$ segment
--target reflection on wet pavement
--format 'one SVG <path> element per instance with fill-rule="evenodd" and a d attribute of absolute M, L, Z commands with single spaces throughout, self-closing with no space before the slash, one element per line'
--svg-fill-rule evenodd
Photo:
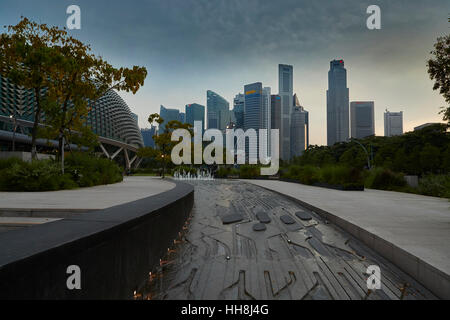
<path fill-rule="evenodd" d="M 195 188 L 195 199 L 194 210 L 183 232 L 157 268 L 151 272 L 149 279 L 137 294 L 136 298 L 153 299 L 230 299 L 234 300 L 259 299 L 436 299 L 431 293 L 393 265 L 347 233 L 332 224 L 328 224 L 317 214 L 284 197 L 259 187 L 237 181 L 192 181 Z M 381 270 L 381 290 L 368 291 L 366 270 L 369 265 L 378 265 Z"/>

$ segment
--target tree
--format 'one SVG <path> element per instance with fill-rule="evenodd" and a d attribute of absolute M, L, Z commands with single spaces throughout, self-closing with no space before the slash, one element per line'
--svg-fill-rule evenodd
<path fill-rule="evenodd" d="M 161 134 L 153 136 L 156 147 L 155 149 L 149 148 L 143 148 L 138 151 L 138 157 L 146 157 L 159 159 L 162 165 L 162 178 L 165 178 L 165 173 L 167 165 L 171 162 L 171 153 L 174 146 L 179 142 L 175 141 L 171 141 L 171 136 L 173 131 L 177 129 L 185 129 L 189 131 L 192 137 L 193 134 L 191 125 L 187 123 L 182 123 L 178 121 L 174 120 L 165 124 L 164 130 Z M 151 125 L 153 125 L 155 121 L 160 126 L 164 123 L 164 119 L 159 116 L 159 114 L 155 113 L 150 115 L 148 120 Z"/>
<path fill-rule="evenodd" d="M 69 139 L 74 133 L 78 135 L 86 131 L 86 119 L 92 105 L 109 90 L 124 90 L 135 94 L 143 84 L 148 72 L 144 67 L 122 68 L 115 68 L 100 57 L 91 54 L 91 47 L 70 36 L 65 29 L 60 29 L 56 27 L 49 28 L 45 24 L 39 25 L 24 18 L 17 26 L 10 26 L 8 30 L 13 33 L 11 35 L 3 34 L 0 45 L 0 63 L 2 74 L 12 79 L 12 81 L 27 88 L 34 88 L 36 92 L 37 104 L 33 134 L 35 139 L 41 111 L 44 111 L 47 126 L 45 131 L 47 136 L 53 136 L 59 140 L 58 153 L 61 157 L 63 153 L 65 141 L 69 143 Z M 41 93 L 40 89 L 45 89 L 45 95 Z M 25 79 L 31 76 L 31 80 Z"/>
<path fill-rule="evenodd" d="M 64 144 L 74 131 L 81 133 L 86 126 L 86 120 L 90 110 L 100 97 L 110 90 L 124 90 L 135 94 L 144 83 L 147 73 L 145 67 L 121 68 L 117 69 L 99 57 L 91 54 L 91 47 L 61 31 L 61 45 L 57 47 L 58 59 L 56 59 L 56 66 L 55 77 L 47 94 L 49 103 L 45 104 L 45 111 L 47 122 L 50 126 L 48 130 L 58 137 L 59 143 L 59 155 L 63 154 Z"/>
<path fill-rule="evenodd" d="M 8 33 L 1 34 L 0 39 L 0 75 L 9 79 L 18 86 L 22 86 L 33 91 L 35 96 L 34 121 L 32 132 L 32 144 L 31 148 L 32 158 L 36 160 L 36 141 L 45 93 L 45 88 L 51 87 L 51 82 L 55 77 L 55 62 L 57 55 L 54 45 L 58 43 L 62 32 L 55 27 L 49 27 L 45 24 L 39 25 L 23 17 L 17 25 L 7 27 Z"/>
<path fill-rule="evenodd" d="M 435 82 L 432 90 L 439 90 L 444 97 L 445 101 L 449 104 L 447 107 L 442 107 L 441 114 L 443 114 L 443 120 L 448 122 L 450 126 L 450 34 L 446 36 L 438 38 L 436 43 L 434 46 L 434 50 L 430 53 L 435 56 L 428 61 L 428 72 L 431 79 L 436 81 Z"/>

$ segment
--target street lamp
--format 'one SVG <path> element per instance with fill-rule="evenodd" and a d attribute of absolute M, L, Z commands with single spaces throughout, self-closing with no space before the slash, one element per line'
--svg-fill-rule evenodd
<path fill-rule="evenodd" d="M 366 154 L 367 158 L 368 168 L 370 171 L 371 167 L 370 158 L 369 154 L 367 150 L 358 140 L 351 138 L 350 140 L 354 142 L 355 142 L 361 146 Z"/>
<path fill-rule="evenodd" d="M 13 115 L 8 116 L 13 120 L 13 134 L 12 147 L 12 151 L 15 152 L 15 142 L 16 126 L 17 128 L 16 124 L 16 120 L 17 120 L 15 116 Z"/>

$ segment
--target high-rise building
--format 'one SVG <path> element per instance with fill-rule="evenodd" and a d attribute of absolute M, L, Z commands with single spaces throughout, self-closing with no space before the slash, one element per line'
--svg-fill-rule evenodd
<path fill-rule="evenodd" d="M 202 133 L 204 132 L 205 128 L 205 108 L 204 106 L 199 104 L 193 103 L 194 104 L 189 104 L 185 106 L 186 122 L 187 123 L 192 125 L 193 127 L 195 121 L 201 121 L 202 123 Z"/>
<path fill-rule="evenodd" d="M 182 123 L 185 123 L 186 121 L 186 114 L 182 112 L 180 112 L 179 117 L 180 117 L 179 121 Z"/>
<path fill-rule="evenodd" d="M 262 101 L 261 120 L 261 124 L 260 129 L 267 129 L 267 155 L 270 156 L 271 154 L 271 131 L 270 133 L 271 125 L 271 88 L 269 87 L 264 87 L 262 90 Z"/>
<path fill-rule="evenodd" d="M 403 134 L 403 113 L 402 111 L 398 112 L 389 112 L 387 109 L 384 115 L 384 133 L 386 137 Z"/>
<path fill-rule="evenodd" d="M 239 128 L 243 129 L 244 127 L 244 110 L 245 98 L 244 94 L 239 93 L 235 96 L 234 101 L 233 100 L 234 104 L 233 110 L 235 121 L 235 128 Z"/>
<path fill-rule="evenodd" d="M 164 121 L 159 127 L 159 131 L 158 129 L 159 135 L 163 133 L 165 129 L 165 125 L 169 122 L 174 120 L 179 121 L 180 121 L 181 117 L 180 116 L 180 111 L 177 109 L 168 109 L 161 105 L 160 110 L 160 116 Z"/>
<path fill-rule="evenodd" d="M 249 84 L 244 86 L 245 101 L 244 108 L 244 130 L 255 129 L 258 136 L 259 130 L 261 127 L 261 123 L 263 104 L 263 93 L 262 95 L 263 88 L 261 82 Z M 246 154 L 253 159 L 258 159 L 259 145 L 258 143 L 255 149 L 256 154 L 251 151 L 254 150 L 248 147 L 248 143 L 246 140 Z"/>
<path fill-rule="evenodd" d="M 271 128 L 274 129 L 280 129 L 281 127 L 281 97 L 278 95 L 271 95 Z"/>
<path fill-rule="evenodd" d="M 287 65 L 279 64 L 279 95 L 281 99 L 281 112 L 280 135 L 280 158 L 284 160 L 290 160 L 290 125 L 292 109 L 293 89 L 293 68 L 291 65 Z"/>
<path fill-rule="evenodd" d="M 344 60 L 334 60 L 330 62 L 330 69 L 328 73 L 327 107 L 327 142 L 328 146 L 334 145 L 335 143 L 345 141 L 349 139 L 349 90 L 347 87 L 347 72 L 344 66 Z"/>
<path fill-rule="evenodd" d="M 155 147 L 155 143 L 153 138 L 156 134 L 157 136 L 157 127 L 152 125 L 151 128 L 145 129 L 141 129 L 141 133 L 143 138 L 145 148 L 146 147 L 156 148 Z"/>
<path fill-rule="evenodd" d="M 351 102 L 350 106 L 351 122 L 351 137 L 354 138 L 361 139 L 366 137 L 375 135 L 374 101 L 359 101 L 357 102 Z"/>
<path fill-rule="evenodd" d="M 308 112 L 301 106 L 294 106 L 291 119 L 291 157 L 296 157 L 301 156 L 308 146 L 309 135 Z"/>
<path fill-rule="evenodd" d="M 229 111 L 229 102 L 222 97 L 216 93 L 208 89 L 207 94 L 207 123 L 208 129 L 218 129 L 222 130 L 226 129 L 226 121 L 229 116 L 229 112 L 223 112 L 225 111 Z M 225 119 L 221 121 L 221 116 Z"/>
<path fill-rule="evenodd" d="M 290 157 L 297 157 L 303 154 L 304 151 L 308 148 L 309 144 L 309 114 L 300 104 L 297 94 L 294 94 L 293 99 L 293 111 L 291 115 L 291 137 L 290 135 L 291 146 L 290 144 L 291 153 Z"/>

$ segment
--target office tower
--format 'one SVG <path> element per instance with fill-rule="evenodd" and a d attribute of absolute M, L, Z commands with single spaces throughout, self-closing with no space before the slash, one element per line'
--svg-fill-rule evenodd
<path fill-rule="evenodd" d="M 398 112 L 389 112 L 387 109 L 384 115 L 384 133 L 386 137 L 403 134 L 403 113 L 402 111 Z"/>
<path fill-rule="evenodd" d="M 234 118 L 233 113 L 231 110 L 220 110 L 219 113 L 219 128 L 220 130 L 224 130 L 232 123 Z"/>
<path fill-rule="evenodd" d="M 244 128 L 244 108 L 245 98 L 244 94 L 238 93 L 235 97 L 233 102 L 234 104 L 233 110 L 235 121 L 235 127 L 236 129 L 240 128 Z"/>
<path fill-rule="evenodd" d="M 280 129 L 281 125 L 281 97 L 278 95 L 271 95 L 271 128 L 274 129 Z"/>
<path fill-rule="evenodd" d="M 365 101 L 363 102 L 351 102 L 350 106 L 351 122 L 351 138 L 363 139 L 362 138 L 375 135 L 374 105 L 374 101 Z"/>
<path fill-rule="evenodd" d="M 261 128 L 262 118 L 263 99 L 262 90 L 263 90 L 261 81 L 256 83 L 250 84 L 244 86 L 245 99 L 244 108 L 244 130 L 255 129 L 257 136 L 259 133 L 259 129 Z M 258 143 L 255 150 L 257 154 L 251 153 L 253 149 L 249 149 L 247 138 L 246 140 L 246 155 L 254 159 L 258 159 L 259 145 Z"/>
<path fill-rule="evenodd" d="M 180 117 L 179 121 L 182 123 L 185 123 L 186 121 L 186 114 L 182 112 L 180 112 L 179 117 Z"/>
<path fill-rule="evenodd" d="M 179 121 L 180 121 L 180 114 L 179 110 L 175 109 L 168 109 L 161 105 L 160 110 L 160 116 L 164 121 L 159 127 L 158 133 L 161 134 L 163 133 L 165 129 L 165 125 L 169 122 L 174 120 Z"/>
<path fill-rule="evenodd" d="M 281 99 L 281 113 L 280 136 L 280 158 L 284 160 L 290 160 L 290 122 L 292 110 L 293 88 L 293 66 L 280 64 L 279 67 L 279 95 Z"/>
<path fill-rule="evenodd" d="M 330 69 L 328 75 L 327 105 L 327 142 L 328 146 L 331 146 L 338 142 L 349 140 L 349 90 L 347 87 L 347 72 L 344 66 L 344 60 L 334 60 L 330 62 Z"/>
<path fill-rule="evenodd" d="M 224 127 L 223 124 L 227 122 L 225 119 L 221 121 L 220 117 L 228 117 L 229 113 L 222 111 L 229 111 L 229 103 L 222 97 L 216 93 L 208 89 L 207 94 L 207 125 L 209 130 L 213 128 L 222 130 L 226 129 L 226 124 Z"/>
<path fill-rule="evenodd" d="M 151 128 L 145 129 L 141 129 L 142 139 L 143 137 L 144 146 L 147 147 L 155 148 L 155 143 L 153 138 L 156 134 L 157 136 L 157 127 L 152 125 Z"/>
<path fill-rule="evenodd" d="M 202 123 L 202 133 L 204 132 L 205 128 L 205 108 L 204 106 L 199 104 L 193 103 L 194 104 L 189 104 L 185 106 L 186 122 L 186 123 L 190 124 L 194 127 L 194 121 L 201 121 Z"/>
<path fill-rule="evenodd" d="M 301 156 L 308 146 L 308 137 L 309 133 L 308 118 L 308 112 L 301 106 L 294 106 L 291 119 L 291 138 L 291 158 Z"/>
<path fill-rule="evenodd" d="M 269 87 L 264 87 L 262 91 L 262 103 L 261 118 L 261 122 L 260 129 L 267 129 L 267 155 L 270 156 L 271 154 L 271 136 L 270 132 L 271 126 L 271 88 Z"/>

